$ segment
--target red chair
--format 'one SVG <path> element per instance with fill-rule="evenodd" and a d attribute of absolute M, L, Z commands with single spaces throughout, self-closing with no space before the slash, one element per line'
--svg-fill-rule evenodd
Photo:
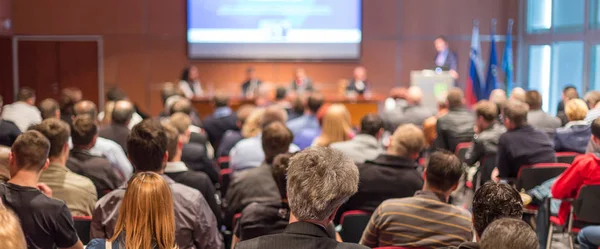
<path fill-rule="evenodd" d="M 544 182 L 550 179 L 557 177 L 565 171 L 570 165 L 563 163 L 539 163 L 532 166 L 523 166 L 521 167 L 517 176 L 516 185 L 517 190 L 525 189 L 526 191 L 540 185 Z"/>
<path fill-rule="evenodd" d="M 219 180 L 219 182 L 221 194 L 223 196 L 225 196 L 229 185 L 231 181 L 231 177 L 232 171 L 230 168 L 220 169 Z"/>
<path fill-rule="evenodd" d="M 576 156 L 580 155 L 580 153 L 576 152 L 557 152 L 556 154 L 557 162 L 571 164 L 574 160 Z"/>
<path fill-rule="evenodd" d="M 74 224 L 74 226 L 78 235 L 78 236 L 84 245 L 86 245 L 90 240 L 90 230 L 92 218 L 91 216 L 73 216 Z"/>
<path fill-rule="evenodd" d="M 340 219 L 340 224 L 342 228 L 340 234 L 344 242 L 355 243 L 359 243 L 363 233 L 369 222 L 371 215 L 371 213 L 359 210 L 351 210 L 343 213 Z"/>
<path fill-rule="evenodd" d="M 219 169 L 225 169 L 229 168 L 230 160 L 231 159 L 227 156 L 222 156 L 217 159 L 217 164 L 219 167 Z"/>
<path fill-rule="evenodd" d="M 473 142 L 464 142 L 458 144 L 455 150 L 455 155 L 462 161 L 460 162 L 464 162 L 465 157 L 467 150 L 471 147 L 472 143 Z"/>

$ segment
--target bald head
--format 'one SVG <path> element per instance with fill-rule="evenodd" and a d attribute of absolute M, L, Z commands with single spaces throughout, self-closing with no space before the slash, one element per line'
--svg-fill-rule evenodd
<path fill-rule="evenodd" d="M 523 102 L 527 101 L 526 100 L 526 92 L 523 88 L 519 87 L 512 89 L 510 99 L 513 100 L 517 100 Z"/>
<path fill-rule="evenodd" d="M 127 125 L 131 119 L 132 116 L 134 111 L 134 107 L 132 103 L 128 101 L 122 100 L 116 102 L 114 108 L 112 115 L 112 121 L 114 124 Z"/>
<path fill-rule="evenodd" d="M 416 86 L 412 86 L 408 89 L 407 93 L 407 97 L 406 99 L 408 103 L 413 104 L 420 104 L 422 100 L 423 94 L 421 88 L 420 88 Z"/>
<path fill-rule="evenodd" d="M 93 118 L 94 118 L 94 120 L 97 115 L 97 109 L 95 104 L 91 101 L 87 100 L 83 100 L 76 103 L 74 107 L 74 114 L 75 116 L 88 115 Z"/>

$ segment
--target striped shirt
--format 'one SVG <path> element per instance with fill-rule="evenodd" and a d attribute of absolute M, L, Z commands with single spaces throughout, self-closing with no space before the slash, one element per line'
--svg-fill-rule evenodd
<path fill-rule="evenodd" d="M 434 248 L 441 247 L 458 246 L 464 242 L 471 241 L 473 237 L 471 215 L 467 210 L 445 203 L 445 198 L 429 191 L 418 191 L 414 197 L 387 200 L 381 204 L 373 214 L 360 242 L 363 245 L 370 247 L 396 246 L 405 247 Z"/>

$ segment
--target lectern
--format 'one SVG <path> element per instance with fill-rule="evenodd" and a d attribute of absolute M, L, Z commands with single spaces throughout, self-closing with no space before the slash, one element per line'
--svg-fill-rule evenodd
<path fill-rule="evenodd" d="M 448 71 L 432 70 L 416 70 L 411 72 L 411 86 L 417 86 L 422 89 L 423 95 L 422 105 L 426 107 L 431 108 L 431 110 L 437 110 L 437 102 L 436 100 L 440 95 L 444 94 L 455 85 L 455 81 Z"/>

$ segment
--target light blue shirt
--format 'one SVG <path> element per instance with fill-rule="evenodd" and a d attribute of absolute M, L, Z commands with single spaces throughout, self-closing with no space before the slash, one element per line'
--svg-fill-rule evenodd
<path fill-rule="evenodd" d="M 239 171 L 260 166 L 264 162 L 265 158 L 264 152 L 262 146 L 262 142 L 261 135 L 253 137 L 244 139 L 238 142 L 233 148 L 230 153 L 230 167 L 233 172 Z M 289 152 L 295 152 L 300 150 L 299 147 L 292 143 L 289 148 Z"/>
<path fill-rule="evenodd" d="M 113 141 L 102 137 L 97 137 L 95 146 L 90 149 L 90 154 L 106 158 L 111 164 L 115 168 L 122 174 L 125 179 L 129 179 L 133 173 L 133 168 L 131 164 L 120 145 Z M 69 148 L 73 148 L 72 142 L 70 137 L 69 140 Z"/>
<path fill-rule="evenodd" d="M 597 109 L 596 108 L 589 110 L 589 111 L 586 116 L 584 120 L 589 123 L 591 124 L 595 119 L 600 118 L 600 109 Z"/>
<path fill-rule="evenodd" d="M 439 53 L 438 54 L 435 62 L 437 66 L 444 66 L 445 63 L 449 52 L 448 49 L 445 50 Z"/>
<path fill-rule="evenodd" d="M 220 118 L 228 116 L 232 114 L 232 109 L 228 107 L 218 107 L 220 108 L 216 108 L 214 112 L 213 117 L 218 118 Z"/>
<path fill-rule="evenodd" d="M 304 115 L 292 120 L 287 122 L 287 127 L 291 130 L 294 135 L 293 143 L 299 146 L 300 149 L 304 149 L 311 146 L 314 139 L 318 137 L 321 133 L 321 128 L 318 120 L 316 116 L 311 114 L 307 114 L 309 115 Z"/>

